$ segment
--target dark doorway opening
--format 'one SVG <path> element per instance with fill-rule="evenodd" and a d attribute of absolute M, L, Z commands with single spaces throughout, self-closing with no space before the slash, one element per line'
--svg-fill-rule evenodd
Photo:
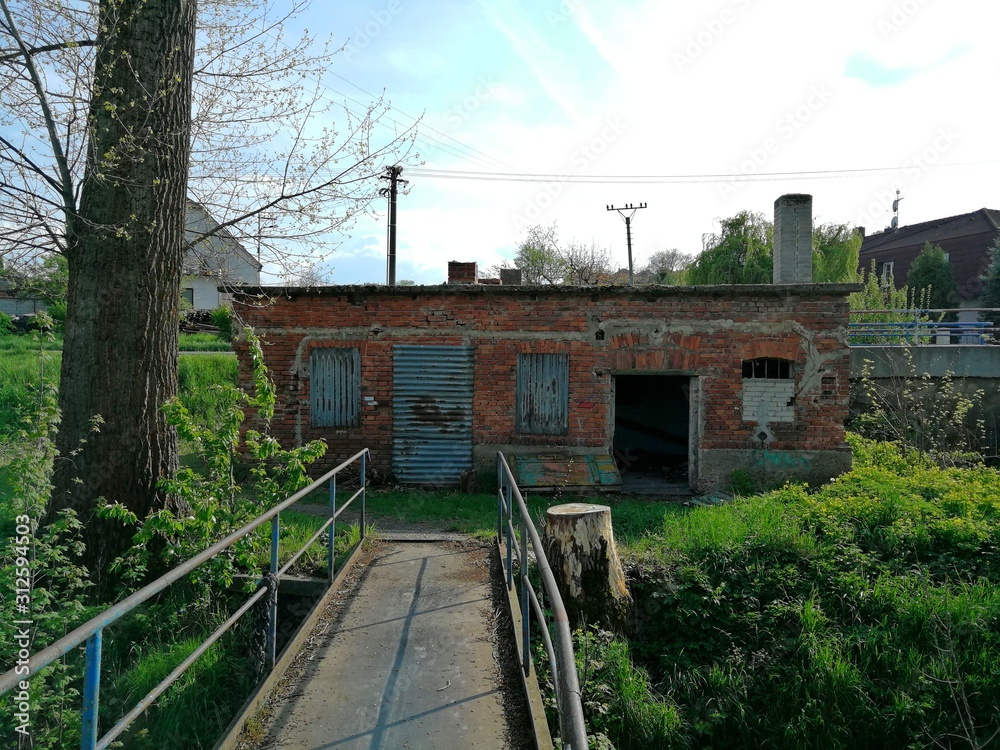
<path fill-rule="evenodd" d="M 621 374 L 616 376 L 615 391 L 615 418 L 613 444 L 615 458 L 622 476 L 624 488 L 642 492 L 644 487 L 663 490 L 669 488 L 686 492 L 689 486 L 690 420 L 690 377 L 666 375 L 639 375 Z"/>

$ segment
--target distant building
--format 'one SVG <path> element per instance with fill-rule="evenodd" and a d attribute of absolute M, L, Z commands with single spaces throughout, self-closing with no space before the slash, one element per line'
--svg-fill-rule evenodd
<path fill-rule="evenodd" d="M 182 297 L 195 309 L 212 309 L 230 301 L 230 294 L 218 288 L 232 285 L 259 284 L 261 265 L 224 227 L 212 236 L 198 240 L 197 238 L 219 226 L 204 206 L 190 199 L 187 206 L 185 237 L 188 246 L 185 253 L 181 289 Z"/>
<path fill-rule="evenodd" d="M 850 387 L 847 296 L 858 285 L 812 284 L 811 197 L 791 194 L 776 201 L 774 284 L 667 287 L 526 285 L 503 273 L 514 285 L 481 283 L 475 262 L 450 262 L 445 286 L 351 286 L 246 288 L 233 300 L 243 321 L 259 334 L 278 397 L 270 432 L 287 447 L 322 437 L 330 449 L 312 470 L 330 469 L 345 456 L 369 447 L 371 470 L 405 484 L 458 484 L 467 471 L 492 472 L 497 450 L 544 464 L 592 466 L 599 477 L 609 465 L 640 479 L 677 481 L 700 493 L 727 488 L 733 470 L 743 469 L 777 483 L 790 479 L 819 484 L 850 468 L 851 458 L 844 430 Z M 236 340 L 240 381 L 249 387 L 251 367 L 246 340 Z"/>
<path fill-rule="evenodd" d="M 1000 235 L 1000 210 L 983 208 L 973 212 L 887 230 L 864 237 L 858 263 L 863 271 L 869 271 L 874 260 L 877 275 L 887 281 L 891 276 L 897 288 L 905 285 L 910 266 L 929 241 L 943 249 L 952 267 L 962 306 L 970 308 L 978 307 L 982 285 L 980 278 L 988 266 L 991 246 Z M 961 314 L 961 319 L 976 320 L 976 313 Z"/>
<path fill-rule="evenodd" d="M 48 306 L 44 300 L 36 297 L 23 297 L 16 294 L 12 289 L 11 283 L 4 279 L 0 279 L 0 313 L 12 316 L 27 314 L 32 314 L 42 311 L 47 310 Z"/>

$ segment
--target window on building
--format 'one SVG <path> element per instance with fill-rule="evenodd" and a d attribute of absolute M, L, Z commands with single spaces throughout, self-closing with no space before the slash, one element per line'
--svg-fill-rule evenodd
<path fill-rule="evenodd" d="M 743 375 L 742 394 L 743 420 L 763 425 L 774 423 L 789 423 L 794 421 L 795 383 L 793 379 L 791 362 L 783 359 L 762 357 L 742 361 Z"/>
<path fill-rule="evenodd" d="M 310 357 L 310 392 L 311 424 L 315 427 L 351 427 L 359 425 L 360 413 L 360 350 L 356 348 L 317 348 L 312 350 Z"/>
<path fill-rule="evenodd" d="M 762 357 L 757 359 L 744 360 L 742 364 L 743 379 L 791 379 L 791 362 L 783 359 Z"/>
<path fill-rule="evenodd" d="M 516 429 L 518 433 L 563 435 L 568 433 L 569 358 L 567 354 L 519 354 L 517 362 L 516 407 Z"/>
<path fill-rule="evenodd" d="M 194 304 L 194 289 L 189 287 L 182 289 L 181 296 L 182 300 L 186 303 L 187 306 L 193 308 Z"/>
<path fill-rule="evenodd" d="M 894 267 L 894 261 L 885 261 L 879 264 L 879 275 L 883 286 L 888 286 L 893 283 Z"/>

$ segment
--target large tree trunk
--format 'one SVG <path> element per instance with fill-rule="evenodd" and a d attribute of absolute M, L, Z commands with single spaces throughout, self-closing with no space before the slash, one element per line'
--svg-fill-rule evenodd
<path fill-rule="evenodd" d="M 90 147 L 78 213 L 67 221 L 69 284 L 60 388 L 61 421 L 57 440 L 58 450 L 49 520 L 62 508 L 75 508 L 86 526 L 87 564 L 99 585 L 106 581 L 106 563 L 127 546 L 131 533 L 119 523 L 98 520 L 94 514 L 99 498 L 122 503 L 141 518 L 166 501 L 156 486 L 159 479 L 176 471 L 178 438 L 163 416 L 161 405 L 176 394 L 179 300 L 191 117 L 190 109 L 196 10 L 195 0 L 100 0 L 101 23 L 90 112 Z"/>
<path fill-rule="evenodd" d="M 571 503 L 552 507 L 547 510 L 543 535 L 543 545 L 546 557 L 553 572 L 571 622 L 575 627 L 587 624 L 599 624 L 619 630 L 624 626 L 630 600 L 624 573 L 613 536 L 610 507 L 602 505 Z"/>

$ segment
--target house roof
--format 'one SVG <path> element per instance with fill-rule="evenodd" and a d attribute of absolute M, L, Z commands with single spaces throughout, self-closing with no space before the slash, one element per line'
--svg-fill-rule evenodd
<path fill-rule="evenodd" d="M 262 265 L 255 256 L 246 250 L 227 228 L 223 227 L 213 235 L 223 240 L 227 247 L 227 251 L 231 251 L 240 257 L 246 262 L 255 267 L 258 272 L 262 269 Z M 220 226 L 204 205 L 188 197 L 187 204 L 189 213 L 194 212 L 200 214 L 209 231 Z M 197 251 L 198 242 L 188 242 L 189 247 Z M 189 232 L 186 226 L 186 240 Z"/>
<path fill-rule="evenodd" d="M 975 299 L 981 291 L 980 277 L 989 263 L 990 249 L 996 239 L 1000 238 L 1000 210 L 983 208 L 972 212 L 905 226 L 866 236 L 859 253 L 859 265 L 864 270 L 869 269 L 873 260 L 878 264 L 892 261 L 894 277 L 898 287 L 903 285 L 912 263 L 928 242 L 938 245 L 948 254 L 960 295 L 964 299 Z"/>

